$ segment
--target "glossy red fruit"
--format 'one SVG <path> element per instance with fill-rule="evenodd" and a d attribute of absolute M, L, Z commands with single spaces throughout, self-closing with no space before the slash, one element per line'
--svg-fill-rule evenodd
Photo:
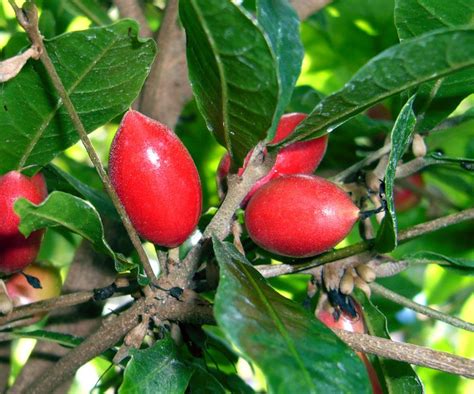
<path fill-rule="evenodd" d="M 367 328 L 363 318 L 362 309 L 359 304 L 353 301 L 357 312 L 357 316 L 353 317 L 342 311 L 338 317 L 338 318 L 332 313 L 322 308 L 317 314 L 317 318 L 327 326 L 330 328 L 338 329 L 358 333 L 367 333 Z M 377 374 L 373 366 L 367 357 L 365 353 L 359 352 L 355 352 L 363 362 L 367 370 L 372 387 L 372 392 L 375 394 L 383 393 Z"/>
<path fill-rule="evenodd" d="M 14 204 L 18 198 L 25 198 L 36 204 L 41 203 L 45 196 L 43 191 L 37 188 L 37 183 L 32 179 L 16 171 L 12 171 L 0 177 L 0 273 L 9 274 L 21 270 L 35 260 L 40 248 L 42 238 L 44 231 L 40 230 L 33 232 L 27 239 L 19 232 L 18 227 L 20 220 L 18 216 L 14 211 Z"/>
<path fill-rule="evenodd" d="M 307 175 L 291 175 L 274 179 L 259 189 L 251 199 L 245 211 L 245 221 L 248 232 L 253 241 L 264 249 L 277 254 L 293 257 L 307 257 L 319 254 L 333 247 L 347 236 L 359 216 L 359 210 L 345 192 L 334 184 L 320 177 Z"/>
<path fill-rule="evenodd" d="M 267 183 L 272 179 L 285 175 L 300 174 L 312 174 L 319 165 L 325 154 L 327 147 L 328 136 L 326 135 L 322 137 L 308 141 L 294 143 L 281 149 L 278 153 L 274 165 L 267 175 L 258 181 L 256 183 L 243 201 L 244 206 L 255 192 L 262 186 Z M 274 137 L 271 143 L 278 143 L 293 132 L 297 125 L 303 121 L 307 115 L 302 113 L 290 113 L 282 116 L 279 123 Z M 218 181 L 228 175 L 230 167 L 230 156 L 227 154 L 222 157 L 219 167 L 222 173 L 218 174 Z M 247 156 L 244 163 L 244 167 L 239 169 L 238 174 L 242 175 L 246 167 L 251 154 L 251 151 Z"/>
<path fill-rule="evenodd" d="M 158 245 L 169 247 L 174 247 L 184 242 L 196 228 L 202 210 L 202 194 L 199 176 L 195 165 L 189 153 L 173 132 L 164 125 L 136 111 L 130 110 L 125 115 L 112 144 L 109 163 L 109 168 L 111 180 L 135 228 L 144 238 Z"/>
<path fill-rule="evenodd" d="M 399 186 L 395 186 L 394 191 L 394 199 L 395 207 L 398 212 L 404 212 L 412 208 L 417 205 L 421 201 L 421 197 L 410 189 Z M 415 187 L 422 188 L 426 185 L 425 184 L 422 177 L 420 173 L 416 173 L 406 178 L 406 181 Z"/>
<path fill-rule="evenodd" d="M 28 283 L 24 275 L 20 273 L 15 274 L 10 277 L 6 284 L 8 294 L 15 306 L 25 305 L 31 303 L 59 296 L 61 292 L 62 283 L 60 273 L 56 268 L 43 266 L 34 262 L 23 270 L 23 272 L 28 275 L 33 276 L 40 280 L 42 289 L 35 289 Z"/>

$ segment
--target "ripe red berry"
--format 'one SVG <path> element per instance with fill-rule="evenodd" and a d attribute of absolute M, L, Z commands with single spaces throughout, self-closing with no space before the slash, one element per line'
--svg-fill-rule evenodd
<path fill-rule="evenodd" d="M 33 203 L 37 204 L 41 203 L 45 196 L 43 190 L 38 189 L 36 181 L 16 171 L 12 171 L 0 177 L 0 220 L 0 272 L 7 274 L 21 270 L 35 260 L 40 248 L 42 238 L 44 231 L 40 230 L 33 232 L 27 239 L 19 232 L 18 228 L 20 221 L 19 217 L 14 211 L 14 204 L 18 198 L 25 198 Z"/>
<path fill-rule="evenodd" d="M 308 141 L 294 143 L 281 149 L 278 153 L 274 165 L 267 175 L 258 181 L 256 183 L 243 201 L 244 206 L 255 192 L 262 186 L 267 183 L 272 179 L 285 175 L 300 174 L 312 174 L 319 165 L 326 151 L 328 138 L 326 134 L 325 136 Z M 271 143 L 278 143 L 294 131 L 297 125 L 305 119 L 307 115 L 302 113 L 290 113 L 282 116 L 279 123 L 274 137 Z M 217 176 L 218 178 L 218 185 L 227 175 L 230 168 L 230 156 L 227 154 L 222 157 Z M 239 169 L 238 174 L 242 175 L 246 167 L 251 154 L 251 151 L 247 156 L 243 168 Z"/>
<path fill-rule="evenodd" d="M 334 314 L 323 308 L 320 309 L 317 314 L 317 318 L 327 326 L 331 328 L 358 333 L 367 333 L 367 330 L 363 315 L 361 306 L 354 300 L 353 301 L 358 316 L 353 317 L 342 311 L 337 318 Z M 363 362 L 367 370 L 372 387 L 372 392 L 375 394 L 383 393 L 376 371 L 367 357 L 365 353 L 359 352 L 355 352 Z"/>
<path fill-rule="evenodd" d="M 28 275 L 36 277 L 40 282 L 42 288 L 38 289 L 35 288 L 30 285 L 23 274 L 19 273 L 12 275 L 8 280 L 6 284 L 8 294 L 15 306 L 25 305 L 31 303 L 59 296 L 61 292 L 61 287 L 62 283 L 60 273 L 56 268 L 43 266 L 34 262 L 23 270 L 23 272 Z"/>
<path fill-rule="evenodd" d="M 245 221 L 248 232 L 253 241 L 264 249 L 281 255 L 293 257 L 307 257 L 319 254 L 333 247 L 347 236 L 359 216 L 359 210 L 345 192 L 334 184 L 322 178 L 308 175 L 291 175 L 275 179 L 260 188 L 251 199 L 245 211 Z"/>
<path fill-rule="evenodd" d="M 421 198 L 418 194 L 407 188 L 400 186 L 395 186 L 394 191 L 394 201 L 397 212 L 404 212 L 410 209 L 415 206 L 420 202 Z M 416 173 L 406 178 L 407 182 L 413 185 L 414 187 L 423 188 L 425 184 L 422 177 L 420 173 Z"/>
<path fill-rule="evenodd" d="M 194 230 L 200 217 L 202 206 L 202 194 L 199 176 L 195 165 L 189 153 L 173 132 L 164 125 L 136 111 L 130 110 L 125 115 L 112 144 L 109 163 L 111 181 L 133 224 L 139 233 L 146 239 L 156 244 L 167 247 L 174 247 L 184 242 Z"/>

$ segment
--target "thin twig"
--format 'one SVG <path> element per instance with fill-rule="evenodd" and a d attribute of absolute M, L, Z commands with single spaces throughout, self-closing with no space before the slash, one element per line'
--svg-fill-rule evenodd
<path fill-rule="evenodd" d="M 395 342 L 388 339 L 357 333 L 334 329 L 333 331 L 345 342 L 355 350 L 364 352 L 387 358 L 434 369 L 463 376 L 470 378 L 474 378 L 474 361 L 466 358 L 434 350 L 420 346 L 406 343 Z"/>
<path fill-rule="evenodd" d="M 332 251 L 306 262 L 299 264 L 290 264 L 262 265 L 254 267 L 264 276 L 268 278 L 287 274 L 298 273 L 325 264 L 332 262 L 357 254 L 373 249 L 373 241 L 363 241 L 350 246 Z M 474 207 L 466 210 L 420 224 L 404 230 L 400 231 L 398 235 L 398 239 L 399 243 L 406 242 L 416 237 L 436 231 L 445 227 L 465 221 L 474 219 Z"/>
<path fill-rule="evenodd" d="M 109 178 L 91 142 L 75 108 L 45 48 L 41 34 L 38 29 L 38 16 L 36 6 L 31 3 L 25 3 L 29 6 L 25 9 L 19 9 L 13 0 L 9 0 L 14 9 L 19 23 L 24 29 L 28 35 L 31 43 L 39 48 L 41 53 L 40 59 L 44 66 L 64 106 L 67 110 L 71 118 L 73 124 L 92 162 L 98 173 L 105 188 L 119 214 L 132 243 L 137 251 L 145 272 L 149 280 L 153 283 L 156 279 L 148 258 L 138 235 L 130 220 L 128 215 L 111 183 Z"/>
<path fill-rule="evenodd" d="M 376 283 L 371 283 L 370 285 L 371 290 L 387 299 L 427 316 L 465 330 L 474 332 L 474 324 L 465 321 L 456 317 L 448 315 L 429 307 L 419 304 L 388 289 Z"/>
<path fill-rule="evenodd" d="M 391 148 L 391 144 L 389 143 L 377 150 L 358 162 L 330 178 L 334 182 L 342 182 L 348 178 L 348 177 L 374 162 L 390 152 Z"/>

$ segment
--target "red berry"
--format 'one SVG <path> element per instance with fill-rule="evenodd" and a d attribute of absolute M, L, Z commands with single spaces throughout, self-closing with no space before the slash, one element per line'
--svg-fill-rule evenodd
<path fill-rule="evenodd" d="M 36 186 L 40 192 L 44 200 L 48 196 L 48 192 L 46 182 L 44 177 L 42 173 L 38 173 L 32 177 L 31 180 Z"/>
<path fill-rule="evenodd" d="M 367 333 L 367 329 L 364 320 L 361 306 L 353 300 L 357 313 L 357 317 L 352 317 L 342 311 L 337 319 L 334 314 L 323 308 L 317 313 L 317 318 L 327 326 L 331 328 L 358 333 Z M 372 387 L 372 392 L 375 394 L 383 393 L 376 371 L 367 357 L 365 353 L 359 352 L 355 352 L 363 362 L 367 370 Z"/>
<path fill-rule="evenodd" d="M 27 239 L 19 232 L 18 228 L 20 221 L 19 217 L 14 211 L 14 204 L 18 198 L 25 198 L 35 204 L 41 203 L 45 196 L 42 191 L 38 189 L 36 182 L 24 175 L 16 171 L 12 171 L 0 177 L 0 211 L 2 214 L 0 217 L 0 272 L 8 274 L 21 270 L 35 260 L 40 248 L 42 238 L 44 231 L 40 230 L 33 232 Z"/>
<path fill-rule="evenodd" d="M 274 165 L 267 175 L 255 183 L 253 187 L 244 200 L 242 205 L 245 205 L 255 192 L 262 186 L 267 183 L 272 179 L 285 175 L 300 174 L 312 174 L 319 165 L 326 151 L 327 145 L 327 135 L 322 137 L 308 141 L 294 143 L 281 149 L 278 153 Z M 279 123 L 274 137 L 271 143 L 278 143 L 293 132 L 297 125 L 306 118 L 307 115 L 302 113 L 290 113 L 282 116 Z M 230 156 L 227 154 L 223 156 L 219 165 L 220 173 L 218 171 L 218 183 L 228 174 L 230 167 Z M 239 169 L 238 174 L 242 175 L 252 152 L 247 155 L 243 168 Z"/>
<path fill-rule="evenodd" d="M 410 189 L 399 186 L 395 186 L 394 191 L 394 201 L 397 212 L 404 212 L 410 209 L 415 206 L 419 203 L 421 199 L 420 195 L 416 194 Z M 406 178 L 407 182 L 418 188 L 424 188 L 425 184 L 422 177 L 420 173 L 416 173 Z"/>
<path fill-rule="evenodd" d="M 382 104 L 376 104 L 376 105 L 372 107 L 367 110 L 367 116 L 373 119 L 380 120 L 392 120 L 392 116 L 390 112 L 386 106 Z"/>
<path fill-rule="evenodd" d="M 347 236 L 359 216 L 359 210 L 345 192 L 334 184 L 322 178 L 308 175 L 292 175 L 277 178 L 263 186 L 257 191 L 248 204 L 245 214 L 245 221 L 248 232 L 253 241 L 264 249 L 281 255 L 293 257 L 307 257 L 319 254 L 333 247 Z"/>
<path fill-rule="evenodd" d="M 20 273 L 15 274 L 9 278 L 6 284 L 8 294 L 15 306 L 19 306 L 59 296 L 61 292 L 62 281 L 59 272 L 56 268 L 43 266 L 39 264 L 35 263 L 25 268 L 23 272 L 28 275 L 33 276 L 40 280 L 42 289 L 33 288 L 27 281 L 24 275 Z"/>
<path fill-rule="evenodd" d="M 156 244 L 167 247 L 174 247 L 184 242 L 194 230 L 200 217 L 202 206 L 202 194 L 199 176 L 195 165 L 189 153 L 173 132 L 164 125 L 136 111 L 130 110 L 125 115 L 112 144 L 109 163 L 111 181 L 133 224 L 139 233 L 146 239 Z"/>

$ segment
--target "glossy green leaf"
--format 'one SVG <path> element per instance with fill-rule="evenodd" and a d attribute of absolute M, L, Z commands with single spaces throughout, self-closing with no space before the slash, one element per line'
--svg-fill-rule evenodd
<path fill-rule="evenodd" d="M 100 214 L 112 219 L 116 221 L 120 221 L 120 218 L 110 199 L 102 192 L 82 182 L 78 179 L 53 164 L 49 164 L 42 171 L 48 183 L 53 185 L 53 190 L 61 191 L 76 195 L 80 195 L 89 201 L 98 210 Z"/>
<path fill-rule="evenodd" d="M 26 236 L 39 229 L 47 227 L 55 227 L 60 226 L 78 234 L 92 243 L 97 250 L 110 256 L 115 259 L 115 255 L 105 240 L 104 236 L 103 227 L 99 214 L 90 202 L 62 192 L 55 191 L 49 195 L 47 199 L 38 206 L 25 199 L 21 199 L 17 200 L 14 206 L 15 211 L 20 217 L 21 221 L 19 227 L 20 231 Z"/>
<path fill-rule="evenodd" d="M 419 394 L 423 393 L 423 387 L 421 382 L 413 369 L 409 364 L 393 360 L 377 357 L 370 357 L 375 360 L 373 363 L 378 375 L 379 380 L 388 394 Z M 355 297 L 362 307 L 364 317 L 369 334 L 375 336 L 388 339 L 391 339 L 387 329 L 387 322 L 384 315 L 380 312 L 360 290 L 356 290 Z"/>
<path fill-rule="evenodd" d="M 230 152 L 237 164 L 241 163 L 249 150 L 266 137 L 266 133 L 271 126 L 278 103 L 279 88 L 275 57 L 265 35 L 252 18 L 241 8 L 229 0 L 182 0 L 180 4 L 180 17 L 186 32 L 189 75 L 198 106 L 206 121 L 208 128 L 215 136 L 218 142 Z"/>
<path fill-rule="evenodd" d="M 357 72 L 354 76 L 341 90 L 327 97 L 318 104 L 313 111 L 281 145 L 286 145 L 293 141 L 313 139 L 333 130 L 348 119 L 367 108 L 386 98 L 431 80 L 438 79 L 455 72 L 474 66 L 474 29 L 458 29 L 456 30 L 445 30 L 432 32 L 403 42 L 386 50 L 371 60 Z"/>
<path fill-rule="evenodd" d="M 176 347 L 170 336 L 156 342 L 152 347 L 142 350 L 138 350 L 134 349 L 130 351 L 132 358 L 125 369 L 123 382 L 119 389 L 119 394 L 172 394 L 184 393 L 194 370 L 179 360 Z"/>
<path fill-rule="evenodd" d="M 299 29 L 300 21 L 293 7 L 289 4 L 287 0 L 258 0 L 257 7 L 257 19 L 259 24 L 263 29 L 269 38 L 277 63 L 277 71 L 280 89 L 278 104 L 274 117 L 271 131 L 267 137 L 269 141 L 272 139 L 280 118 L 289 102 L 291 98 L 293 89 L 300 72 L 304 54 L 303 47 L 300 38 Z"/>
<path fill-rule="evenodd" d="M 412 108 L 415 97 L 413 95 L 403 107 L 395 123 L 391 133 L 391 142 L 392 148 L 390 152 L 388 165 L 385 173 L 384 180 L 385 192 L 387 208 L 385 211 L 385 216 L 377 233 L 375 244 L 377 250 L 382 253 L 386 253 L 392 251 L 397 245 L 397 223 L 394 200 L 394 184 L 397 166 L 404 154 L 409 143 L 416 124 L 416 118 Z"/>
<path fill-rule="evenodd" d="M 397 0 L 395 10 L 395 23 L 401 40 L 408 39 L 435 30 L 448 27 L 453 28 L 467 26 L 474 27 L 474 3 L 461 0 L 454 0 L 447 2 L 443 0 Z M 459 72 L 442 79 L 422 85 L 418 92 L 414 107 L 419 119 L 417 127 L 420 131 L 430 130 L 451 113 L 465 97 L 474 92 L 474 70 L 470 69 Z"/>
<path fill-rule="evenodd" d="M 472 1 L 458 0 L 452 0 L 448 1 L 442 0 L 396 0 L 394 17 L 398 34 L 401 40 L 411 38 L 425 33 L 429 31 L 445 28 L 454 28 L 464 26 L 474 26 L 474 20 L 472 16 L 474 13 L 474 4 Z"/>
<path fill-rule="evenodd" d="M 138 94 L 155 55 L 155 43 L 151 40 L 141 40 L 137 38 L 138 26 L 135 21 L 123 20 L 111 26 L 64 34 L 46 42 L 46 47 L 61 79 L 66 88 L 87 131 L 91 132 L 125 111 L 131 104 Z M 68 114 L 50 82 L 40 62 L 30 61 L 17 77 L 3 84 L 0 91 L 0 158 L 0 173 L 35 164 L 43 165 L 49 162 L 59 153 L 74 144 L 79 139 Z"/>
<path fill-rule="evenodd" d="M 370 389 L 367 375 L 362 363 L 353 352 L 326 327 L 296 303 L 285 298 L 266 284 L 265 280 L 236 249 L 233 245 L 214 239 L 214 251 L 220 267 L 220 281 L 216 296 L 214 309 L 216 320 L 227 337 L 247 359 L 256 364 L 265 375 L 269 392 L 274 393 L 292 392 L 311 393 L 336 392 L 369 393 Z"/>
<path fill-rule="evenodd" d="M 225 389 L 216 377 L 206 370 L 204 366 L 193 363 L 194 372 L 191 378 L 187 392 L 191 394 L 225 394 L 226 390 Z"/>

